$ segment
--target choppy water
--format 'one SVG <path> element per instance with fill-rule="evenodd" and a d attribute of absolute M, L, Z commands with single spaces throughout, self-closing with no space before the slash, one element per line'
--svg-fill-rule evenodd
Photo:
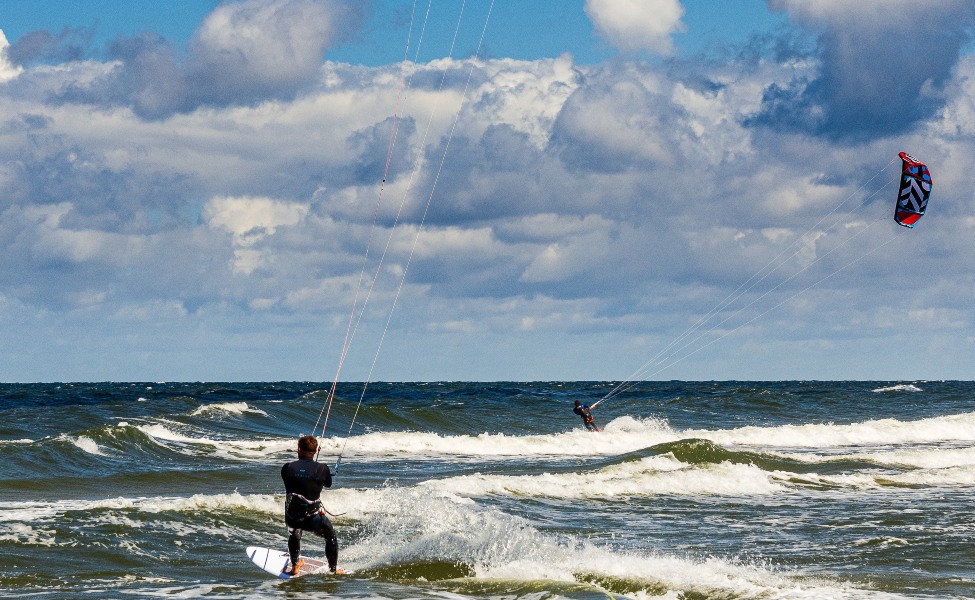
<path fill-rule="evenodd" d="M 286 547 L 279 466 L 293 457 L 296 436 L 310 431 L 323 405 L 325 383 L 70 384 L 0 385 L 0 597 L 92 598 L 147 597 L 286 598 L 317 596 L 407 598 L 632 598 L 711 599 L 762 598 L 974 598 L 975 588 L 975 382 L 658 382 L 642 384 L 600 405 L 595 413 L 604 433 L 586 433 L 570 409 L 575 398 L 591 404 L 613 388 L 610 383 L 448 383 L 371 385 L 350 436 L 349 425 L 362 386 L 341 385 L 322 454 L 331 462 L 345 448 L 336 484 L 323 495 L 340 537 L 340 565 L 357 573 L 338 580 L 316 575 L 282 583 L 250 565 L 244 546 Z M 318 540 L 306 535 L 305 553 L 322 555 Z"/>

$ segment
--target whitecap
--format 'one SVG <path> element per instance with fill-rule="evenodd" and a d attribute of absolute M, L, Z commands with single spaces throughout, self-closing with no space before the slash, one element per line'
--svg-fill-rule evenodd
<path fill-rule="evenodd" d="M 294 451 L 294 438 L 242 440 L 214 439 L 203 434 L 197 435 L 189 435 L 175 431 L 175 428 L 188 428 L 180 424 L 168 422 L 154 424 L 138 425 L 137 428 L 157 443 L 172 450 L 186 454 L 196 454 L 202 451 L 219 457 L 239 460 L 265 462 L 271 459 L 276 460 L 286 453 Z"/>
<path fill-rule="evenodd" d="M 686 430 L 683 436 L 706 439 L 722 444 L 757 446 L 824 448 L 830 447 L 839 448 L 849 446 L 888 446 L 894 444 L 949 442 L 975 442 L 975 413 L 956 414 L 909 421 L 903 421 L 891 418 L 865 421 L 857 423 L 843 424 L 826 423 L 764 427 L 750 426 L 729 430 Z"/>
<path fill-rule="evenodd" d="M 602 547 L 574 536 L 543 533 L 522 518 L 432 494 L 424 487 L 366 490 L 358 494 L 328 495 L 336 512 L 356 511 L 364 536 L 342 551 L 342 561 L 355 570 L 425 561 L 440 561 L 471 566 L 475 579 L 541 580 L 571 583 L 590 583 L 593 576 L 616 578 L 638 585 L 644 584 L 643 597 L 659 597 L 661 587 L 683 595 L 811 599 L 864 597 L 865 592 L 843 583 L 822 582 L 806 577 L 791 577 L 758 565 L 712 557 L 686 557 L 662 554 L 652 551 L 624 551 Z"/>
<path fill-rule="evenodd" d="M 86 436 L 79 436 L 73 440 L 74 445 L 88 453 L 101 456 L 105 456 L 105 454 L 94 440 Z"/>
<path fill-rule="evenodd" d="M 893 392 L 922 392 L 923 390 L 915 385 L 911 384 L 899 384 L 891 386 L 878 388 L 871 391 L 876 393 Z"/>
<path fill-rule="evenodd" d="M 17 522 L 13 522 L 0 526 L 0 541 L 4 541 L 15 542 L 19 544 L 38 546 L 52 546 L 56 545 L 55 530 L 30 525 L 26 523 Z"/>
<path fill-rule="evenodd" d="M 774 494 L 788 489 L 783 481 L 789 477 L 785 473 L 768 472 L 754 465 L 725 462 L 701 465 L 687 465 L 668 454 L 641 459 L 586 472 L 558 473 L 513 476 L 477 474 L 423 482 L 422 486 L 437 491 L 472 497 L 491 495 L 512 495 L 566 499 L 597 498 L 607 499 L 662 495 L 719 496 L 746 496 Z"/>
<path fill-rule="evenodd" d="M 192 416 L 197 416 L 215 413 L 221 413 L 240 415 L 246 413 L 252 413 L 267 416 L 266 412 L 262 410 L 250 407 L 246 402 L 233 402 L 231 403 L 218 403 L 203 405 L 193 410 L 190 414 Z"/>
<path fill-rule="evenodd" d="M 624 416 L 607 423 L 603 433 L 588 432 L 580 428 L 553 434 L 519 436 L 485 432 L 475 435 L 442 435 L 437 433 L 404 431 L 398 432 L 373 432 L 347 438 L 333 437 L 322 440 L 323 452 L 341 452 L 356 455 L 407 456 L 421 458 L 448 456 L 453 458 L 474 457 L 481 458 L 595 456 L 612 456 L 636 451 L 653 445 L 683 439 L 665 421 L 653 418 L 641 419 Z"/>

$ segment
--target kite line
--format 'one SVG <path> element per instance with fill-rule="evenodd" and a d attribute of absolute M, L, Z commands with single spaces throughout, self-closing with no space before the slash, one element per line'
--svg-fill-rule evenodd
<path fill-rule="evenodd" d="M 449 50 L 441 75 L 436 101 L 432 107 L 397 211 L 370 283 L 360 307 L 359 298 L 372 239 L 389 170 L 396 134 L 396 114 L 390 138 L 379 196 L 374 213 L 373 222 L 346 334 L 343 344 L 338 367 L 313 431 L 317 432 L 321 425 L 321 437 L 325 436 L 342 367 L 360 324 L 406 205 L 422 163 L 423 152 L 442 98 L 453 57 L 467 2 L 463 0 L 460 7 Z M 336 461 L 335 470 L 339 468 L 381 352 L 421 234 L 446 162 L 447 154 L 469 92 L 474 73 L 479 63 L 494 4 L 491 0 L 482 26 L 476 52 L 471 59 L 466 81 L 458 108 L 446 137 L 436 172 L 427 195 L 422 215 L 416 226 L 408 258 L 400 276 L 396 291 L 388 309 L 385 324 L 366 378 L 363 383 L 357 404 L 342 448 Z M 406 76 L 410 43 L 416 9 L 414 2 L 401 72 L 400 92 L 397 98 L 397 110 L 402 92 L 410 89 L 432 4 L 430 0 L 427 5 L 416 51 L 412 64 L 412 72 Z"/>
<path fill-rule="evenodd" d="M 632 388 L 638 381 L 651 378 L 759 319 L 889 244 L 894 239 L 893 235 L 879 245 L 866 251 L 848 263 L 839 267 L 815 282 L 757 315 L 707 341 L 703 341 L 740 314 L 811 268 L 867 231 L 886 217 L 881 217 L 862 228 L 788 277 L 703 331 L 706 325 L 720 312 L 730 307 L 803 251 L 803 244 L 832 216 L 888 169 L 898 158 L 894 158 L 831 210 L 753 274 L 703 316 L 672 340 L 641 366 L 602 397 L 599 402 L 610 399 Z M 896 220 L 900 223 L 904 205 L 908 203 L 905 198 L 913 202 L 911 224 L 923 215 L 931 185 L 928 168 L 905 153 L 900 153 L 903 170 Z M 845 222 L 890 185 L 885 183 L 842 217 L 835 220 L 823 230 L 828 232 Z"/>

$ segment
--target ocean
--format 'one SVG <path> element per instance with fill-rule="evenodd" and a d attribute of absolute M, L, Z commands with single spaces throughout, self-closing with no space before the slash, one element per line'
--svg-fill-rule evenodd
<path fill-rule="evenodd" d="M 289 581 L 275 580 L 251 564 L 244 551 L 250 544 L 286 550 L 280 465 L 295 458 L 296 437 L 312 432 L 326 396 L 327 383 L 100 383 L 0 384 L 0 597 L 87 598 L 454 598 L 529 599 L 561 598 L 774 599 L 975 598 L 975 383 L 951 381 L 873 382 L 664 382 L 642 382 L 600 404 L 594 412 L 600 433 L 587 433 L 571 410 L 575 399 L 591 405 L 613 389 L 612 382 L 382 383 L 340 383 L 323 442 L 322 459 L 332 464 L 343 454 L 334 485 L 322 495 L 340 540 L 339 566 L 355 572 L 345 578 L 313 575 Z M 306 534 L 302 548 L 308 556 L 324 556 L 322 541 Z"/>

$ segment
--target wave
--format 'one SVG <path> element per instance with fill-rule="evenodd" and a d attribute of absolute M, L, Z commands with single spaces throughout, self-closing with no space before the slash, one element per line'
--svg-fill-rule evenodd
<path fill-rule="evenodd" d="M 280 497 L 273 495 L 244 495 L 235 492 L 226 494 L 198 494 L 187 497 L 119 497 L 99 499 L 66 499 L 49 501 L 43 500 L 0 502 L 0 522 L 15 523 L 43 523 L 50 521 L 54 524 L 65 517 L 65 513 L 94 514 L 109 511 L 134 511 L 150 514 L 169 512 L 190 512 L 197 514 L 208 512 L 222 513 L 227 511 L 250 510 L 266 513 L 277 513 L 283 505 L 283 493 Z"/>
<path fill-rule="evenodd" d="M 806 424 L 712 430 L 680 430 L 659 419 L 617 418 L 607 423 L 603 433 L 590 433 L 580 429 L 545 435 L 508 435 L 504 434 L 454 435 L 411 431 L 372 432 L 347 438 L 332 437 L 322 440 L 322 457 L 344 455 L 346 462 L 409 458 L 413 460 L 449 460 L 454 463 L 489 461 L 508 473 L 467 475 L 426 482 L 425 487 L 474 498 L 491 495 L 518 495 L 557 498 L 613 498 L 664 494 L 683 495 L 766 496 L 813 488 L 870 489 L 878 487 L 954 487 L 974 484 L 975 447 L 943 447 L 975 442 L 975 412 L 910 421 L 884 419 L 848 424 Z M 116 462 L 139 451 L 150 460 L 141 462 L 150 471 L 161 465 L 166 470 L 194 469 L 217 460 L 264 464 L 282 463 L 293 458 L 294 437 L 241 438 L 206 427 L 157 418 L 140 423 L 120 423 L 53 437 L 54 444 L 10 440 L 0 447 L 9 467 L 3 477 L 22 478 L 38 456 L 57 456 L 58 469 L 81 475 L 114 471 Z M 217 404 L 215 410 L 248 412 L 246 402 Z M 584 456 L 583 468 L 565 466 L 567 461 L 576 462 Z"/>
<path fill-rule="evenodd" d="M 782 482 L 777 481 L 774 473 L 767 472 L 756 466 L 726 462 L 699 467 L 688 465 L 668 456 L 658 456 L 590 472 L 574 473 L 545 473 L 538 475 L 467 475 L 425 482 L 421 484 L 431 489 L 471 497 L 494 495 L 513 495 L 567 499 L 594 498 L 628 498 L 634 496 L 676 495 L 717 496 L 745 496 L 774 494 L 788 489 Z"/>
<path fill-rule="evenodd" d="M 884 387 L 871 390 L 876 393 L 893 392 L 921 392 L 924 390 L 913 384 L 900 384 L 896 385 Z"/>
<path fill-rule="evenodd" d="M 920 444 L 944 442 L 975 442 L 975 412 L 935 417 L 911 421 L 903 421 L 891 418 L 867 421 L 843 425 L 831 423 L 765 427 L 751 426 L 728 430 L 689 430 L 684 432 L 687 437 L 698 437 L 724 444 L 805 448 L 837 448 L 863 446 L 889 446 L 895 444 Z"/>
<path fill-rule="evenodd" d="M 840 489 L 856 491 L 886 487 L 964 487 L 975 485 L 975 449 L 941 450 L 922 450 L 917 454 L 901 450 L 888 455 L 881 453 L 852 454 L 839 457 L 818 455 L 797 457 L 726 449 L 706 440 L 690 439 L 652 447 L 647 457 L 637 453 L 607 461 L 590 470 L 548 471 L 538 474 L 514 475 L 481 473 L 427 481 L 419 484 L 434 491 L 470 498 L 501 495 L 563 499 L 625 499 L 638 496 L 678 495 L 712 497 L 717 496 L 740 497 L 803 493 Z"/>
<path fill-rule="evenodd" d="M 765 471 L 756 466 L 730 463 L 721 463 L 704 467 L 693 467 L 659 458 L 646 460 L 620 468 L 575 474 L 545 473 L 538 475 L 465 475 L 424 482 L 420 484 L 434 492 L 452 494 L 462 497 L 513 496 L 567 500 L 592 499 L 629 501 L 633 497 L 684 496 L 710 498 L 723 496 L 736 498 L 830 491 L 841 488 L 855 492 L 886 487 L 965 487 L 975 483 L 975 468 L 967 467 L 899 474 L 859 473 L 828 475 L 813 473 L 800 474 L 777 471 Z"/>
<path fill-rule="evenodd" d="M 323 441 L 323 452 L 345 452 L 350 455 L 368 456 L 453 457 L 501 458 L 514 457 L 584 457 L 621 455 L 688 438 L 707 440 L 725 446 L 764 448 L 802 448 L 816 450 L 829 450 L 860 447 L 940 443 L 950 442 L 967 443 L 975 442 L 975 412 L 909 421 L 882 419 L 842 425 L 833 423 L 773 426 L 751 426 L 722 430 L 675 430 L 662 420 L 619 417 L 608 423 L 602 433 L 591 433 L 580 430 L 551 434 L 522 436 L 484 433 L 477 435 L 445 435 L 423 432 L 374 432 L 348 438 L 334 437 Z"/>
<path fill-rule="evenodd" d="M 53 528 L 47 528 L 30 524 L 23 522 L 18 521 L 0 525 L 0 542 L 12 542 L 29 546 L 44 546 L 51 547 L 57 545 L 56 536 L 56 530 Z M 6 520 L 0 517 L 0 522 Z"/>
<path fill-rule="evenodd" d="M 246 402 L 230 402 L 228 403 L 222 403 L 206 404 L 195 409 L 189 413 L 192 416 L 208 416 L 217 413 L 221 413 L 237 415 L 248 413 L 258 414 L 264 416 L 269 415 L 263 410 L 250 407 Z"/>
<path fill-rule="evenodd" d="M 330 490 L 325 499 L 333 513 L 344 513 L 335 519 L 342 545 L 340 563 L 363 577 L 405 583 L 451 580 L 452 589 L 475 588 L 502 596 L 506 590 L 543 585 L 541 591 L 582 586 L 611 593 L 641 596 L 804 598 L 834 598 L 895 597 L 796 572 L 787 573 L 759 564 L 710 556 L 676 556 L 648 550 L 626 550 L 603 546 L 577 535 L 542 532 L 525 519 L 486 507 L 442 488 L 436 491 L 425 486 Z M 287 535 L 280 528 L 282 495 L 232 493 L 181 497 L 152 497 L 16 502 L 0 502 L 0 543 L 27 546 L 73 544 L 54 535 L 55 529 L 110 528 L 120 534 L 126 554 L 154 556 L 148 546 L 157 545 L 161 533 L 179 538 L 195 533 L 212 533 L 214 522 L 221 523 L 220 532 L 240 547 L 241 558 L 246 545 L 257 544 L 281 548 Z M 133 530 L 151 526 L 151 535 L 136 535 Z M 313 554 L 318 545 L 313 541 L 306 550 Z"/>
<path fill-rule="evenodd" d="M 762 451 L 738 462 L 756 462 L 780 460 L 821 462 L 824 458 L 818 455 L 786 454 L 789 448 L 835 453 L 835 458 L 848 457 L 853 460 L 875 460 L 884 464 L 925 467 L 967 464 L 975 459 L 967 448 L 959 451 L 907 449 L 903 446 L 944 443 L 969 444 L 975 441 L 975 412 L 909 421 L 884 419 L 848 424 L 831 423 L 770 426 L 752 426 L 720 430 L 673 429 L 665 420 L 619 417 L 608 423 L 602 433 L 591 433 L 580 429 L 552 434 L 518 435 L 485 432 L 477 435 L 456 435 L 411 431 L 371 432 L 348 437 L 334 436 L 321 440 L 322 454 L 352 458 L 479 459 L 537 458 L 620 457 L 688 439 L 711 441 L 712 446 L 675 446 L 672 450 L 688 461 L 730 459 L 706 455 L 732 448 L 736 453 L 751 447 Z M 132 425 L 126 421 L 81 433 L 73 439 L 89 438 L 92 443 L 75 441 L 85 451 L 101 451 L 106 446 L 122 450 L 123 444 L 135 441 L 130 434 L 133 429 L 152 442 L 177 452 L 194 455 L 211 454 L 217 457 L 246 461 L 271 462 L 289 458 L 295 449 L 294 436 L 241 439 L 206 428 L 164 419 Z M 888 448 L 899 445 L 897 452 L 870 452 L 869 448 Z M 781 464 L 769 464 L 770 468 L 780 468 Z M 841 451 L 859 449 L 853 454 Z M 704 452 L 696 458 L 694 452 Z"/>
<path fill-rule="evenodd" d="M 75 446 L 88 453 L 99 456 L 105 456 L 105 453 L 92 438 L 85 436 L 79 436 L 72 439 Z"/>
<path fill-rule="evenodd" d="M 864 457 L 877 462 L 898 466 L 933 469 L 963 466 L 975 466 L 975 448 L 961 448 L 953 449 L 942 448 L 938 449 L 922 449 L 893 451 L 882 454 L 865 454 Z"/>
<path fill-rule="evenodd" d="M 288 453 L 293 453 L 295 445 L 294 438 L 288 438 L 249 440 L 240 440 L 212 437 L 205 431 L 174 422 L 157 423 L 137 425 L 136 428 L 155 443 L 172 450 L 186 454 L 211 456 L 218 458 L 255 462 L 266 462 L 270 460 L 280 460 Z M 182 429 L 188 433 L 182 433 L 177 429 Z"/>
<path fill-rule="evenodd" d="M 584 586 L 613 593 L 643 596 L 658 596 L 679 593 L 687 597 L 850 598 L 870 596 L 874 593 L 797 574 L 786 575 L 758 565 L 712 557 L 683 557 L 647 551 L 625 551 L 603 547 L 576 536 L 542 533 L 525 520 L 446 493 L 432 493 L 426 485 L 409 488 L 388 488 L 353 494 L 330 492 L 329 502 L 335 511 L 352 513 L 364 535 L 342 550 L 340 560 L 365 577 L 373 576 L 432 580 L 465 578 L 466 585 L 493 596 L 535 582 L 543 582 L 549 594 L 554 586 Z M 453 581 L 463 592 L 465 583 Z"/>
<path fill-rule="evenodd" d="M 767 454 L 723 448 L 706 440 L 690 439 L 658 445 L 650 449 L 591 464 L 583 471 L 578 466 L 554 468 L 538 473 L 515 475 L 500 473 L 482 473 L 433 479 L 419 483 L 417 487 L 434 495 L 469 501 L 486 496 L 522 496 L 570 500 L 588 498 L 609 500 L 665 495 L 749 497 L 843 488 L 855 491 L 883 487 L 961 486 L 975 484 L 975 448 L 949 451 L 950 456 L 938 456 L 943 451 L 923 450 L 916 457 L 907 451 L 898 451 L 889 456 L 882 453 L 853 454 L 841 456 Z M 120 504 L 118 500 L 108 501 L 108 507 L 143 505 L 145 510 L 181 510 L 187 506 L 205 510 L 211 508 L 206 502 L 218 502 L 217 507 L 245 506 L 238 495 L 197 497 L 146 504 L 144 500 Z M 346 501 L 351 493 L 356 499 L 337 512 L 351 511 L 353 518 L 362 518 L 361 506 L 383 490 L 339 490 L 328 491 L 329 502 Z M 905 472 L 881 470 L 885 463 L 896 469 L 910 462 L 917 467 Z M 186 437 L 163 428 L 162 433 L 173 440 L 186 441 Z M 280 501 L 265 501 L 263 506 L 254 508 L 277 510 Z M 290 451 L 291 439 L 277 442 L 280 452 Z M 256 448 L 236 448 L 233 452 L 261 454 Z M 207 445 L 222 442 L 192 438 L 192 443 Z M 150 426 L 149 431 L 158 435 L 159 431 Z"/>
<path fill-rule="evenodd" d="M 912 448 L 899 448 L 881 452 L 870 451 L 845 454 L 828 455 L 795 453 L 770 453 L 770 456 L 776 456 L 782 459 L 810 465 L 814 468 L 821 465 L 834 464 L 842 466 L 848 463 L 865 463 L 867 467 L 874 467 L 900 469 L 938 469 L 969 466 L 975 465 L 975 448 L 937 448 L 916 447 Z"/>
<path fill-rule="evenodd" d="M 640 450 L 654 444 L 678 439 L 678 435 L 663 422 L 655 419 L 638 420 L 623 416 L 605 429 L 626 435 L 610 436 L 595 435 L 580 429 L 562 433 L 524 436 L 486 433 L 475 435 L 446 435 L 437 433 L 409 431 L 374 432 L 348 437 L 334 436 L 320 440 L 323 455 L 336 455 L 393 458 L 405 457 L 430 459 L 447 456 L 454 458 L 562 457 L 584 455 L 599 455 L 608 456 Z M 228 437 L 215 437 L 211 430 L 164 419 L 159 419 L 153 422 L 134 425 L 136 429 L 156 443 L 176 451 L 190 454 L 211 453 L 218 457 L 240 460 L 265 462 L 289 457 L 295 450 L 295 437 L 266 437 L 258 439 L 232 439 Z M 119 427 L 132 427 L 129 422 L 119 422 Z"/>

